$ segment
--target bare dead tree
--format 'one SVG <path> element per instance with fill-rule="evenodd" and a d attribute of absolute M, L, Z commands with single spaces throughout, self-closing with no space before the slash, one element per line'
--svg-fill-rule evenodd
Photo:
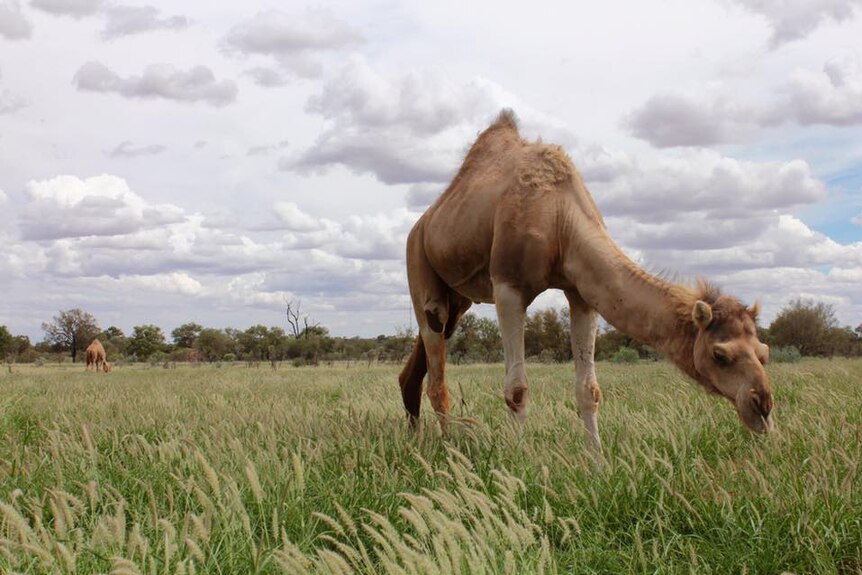
<path fill-rule="evenodd" d="M 301 301 L 288 300 L 285 298 L 286 311 L 287 321 L 295 338 L 303 337 L 308 338 L 320 326 L 319 322 L 311 321 L 308 314 L 303 315 L 301 312 Z"/>
<path fill-rule="evenodd" d="M 300 323 L 301 301 L 288 300 L 285 298 L 286 311 L 287 321 L 295 338 L 298 338 L 300 333 Z"/>

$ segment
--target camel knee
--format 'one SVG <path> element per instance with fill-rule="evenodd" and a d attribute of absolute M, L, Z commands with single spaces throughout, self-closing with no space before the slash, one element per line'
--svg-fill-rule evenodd
<path fill-rule="evenodd" d="M 509 387 L 505 390 L 504 397 L 506 404 L 513 413 L 521 413 L 526 407 L 528 401 L 529 389 L 526 383 Z"/>
<path fill-rule="evenodd" d="M 583 413 L 592 413 L 596 412 L 601 401 L 601 390 L 596 380 L 592 379 L 583 384 L 578 386 L 576 394 L 579 408 Z"/>

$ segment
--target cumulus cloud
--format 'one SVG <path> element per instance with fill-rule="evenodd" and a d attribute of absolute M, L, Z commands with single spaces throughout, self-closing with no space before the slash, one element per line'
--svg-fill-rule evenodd
<path fill-rule="evenodd" d="M 862 67 L 857 56 L 848 54 L 828 61 L 819 72 L 804 70 L 797 71 L 785 89 L 790 99 L 792 114 L 797 122 L 804 125 L 812 124 L 851 125 L 862 123 Z"/>
<path fill-rule="evenodd" d="M 288 85 L 288 79 L 285 74 L 276 69 L 265 67 L 255 67 L 250 69 L 246 70 L 245 74 L 252 78 L 255 83 L 261 87 L 272 88 L 282 87 Z"/>
<path fill-rule="evenodd" d="M 862 2 L 857 0 L 732 0 L 737 4 L 752 12 L 764 16 L 772 30 L 770 43 L 773 48 L 790 41 L 797 40 L 805 37 L 826 21 L 832 20 L 839 23 L 852 18 L 856 10 Z"/>
<path fill-rule="evenodd" d="M 135 287 L 143 288 L 147 291 L 166 293 L 175 293 L 190 296 L 195 296 L 201 294 L 203 290 L 201 282 L 184 272 L 171 272 L 167 273 L 160 273 L 149 275 L 122 275 L 114 281 Z"/>
<path fill-rule="evenodd" d="M 32 25 L 22 12 L 20 4 L 17 0 L 5 0 L 0 5 L 0 36 L 9 40 L 18 40 L 27 39 L 32 36 Z"/>
<path fill-rule="evenodd" d="M 91 16 L 98 13 L 104 5 L 104 0 L 31 0 L 31 6 L 38 9 L 55 15 L 64 16 L 69 16 L 75 18 L 82 18 L 87 16 Z"/>
<path fill-rule="evenodd" d="M 324 129 L 313 146 L 297 156 L 287 158 L 280 163 L 281 169 L 315 173 L 335 165 L 342 165 L 357 173 L 370 173 L 386 184 L 443 182 L 449 179 L 463 156 L 465 146 L 505 105 L 512 105 L 514 99 L 492 83 L 479 78 L 459 85 L 433 71 L 412 71 L 392 80 L 375 71 L 361 56 L 352 56 L 340 70 L 325 82 L 322 90 L 307 101 L 307 110 L 323 117 L 326 121 Z M 520 109 L 529 122 L 544 119 L 529 112 L 525 106 Z"/>
<path fill-rule="evenodd" d="M 625 116 L 620 123 L 634 136 L 647 141 L 656 147 L 703 146 L 743 141 L 756 134 L 759 129 L 790 122 L 801 125 L 824 124 L 836 126 L 859 125 L 862 121 L 862 66 L 857 55 L 851 53 L 827 61 L 820 71 L 797 69 L 783 85 L 773 87 L 769 105 L 740 102 L 727 93 L 691 95 L 663 93 L 653 95 L 641 106 Z"/>
<path fill-rule="evenodd" d="M 754 106 L 741 105 L 721 96 L 711 99 L 697 98 L 677 93 L 661 93 L 652 96 L 639 108 L 627 115 L 623 120 L 623 124 L 633 136 L 646 140 L 657 147 L 702 146 L 740 141 L 751 135 L 755 127 L 773 124 L 778 120 L 776 116 Z"/>
<path fill-rule="evenodd" d="M 310 215 L 293 202 L 275 202 L 274 209 L 278 223 L 265 228 L 269 230 L 281 230 L 286 232 L 282 240 L 285 246 L 290 249 L 301 250 L 322 249 L 341 257 L 362 260 L 402 260 L 407 235 L 416 218 L 416 214 L 405 209 L 397 210 L 390 213 L 369 214 L 351 216 L 342 222 Z"/>
<path fill-rule="evenodd" d="M 85 236 L 106 236 L 126 234 L 178 221 L 182 218 L 181 209 L 171 205 L 151 205 L 131 190 L 123 179 L 113 176 L 104 175 L 83 179 L 73 176 L 60 176 L 47 180 L 28 182 L 26 189 L 28 200 L 21 217 L 21 235 L 24 240 L 52 240 Z"/>
<path fill-rule="evenodd" d="M 186 28 L 189 23 L 186 17 L 180 16 L 161 17 L 158 9 L 151 6 L 127 6 L 118 5 L 108 7 L 105 11 L 106 20 L 104 29 L 101 33 L 102 38 L 110 40 L 130 35 L 159 30 L 180 30 Z"/>
<path fill-rule="evenodd" d="M 142 156 L 155 155 L 161 154 L 167 149 L 165 146 L 156 144 L 136 146 L 131 141 L 123 141 L 112 150 L 109 155 L 115 158 L 134 158 Z"/>
<path fill-rule="evenodd" d="M 362 36 L 355 28 L 337 18 L 329 10 L 315 9 L 308 9 L 301 14 L 288 14 L 278 10 L 262 11 L 251 19 L 233 28 L 224 39 L 224 44 L 229 51 L 247 55 L 271 56 L 285 69 L 299 76 L 306 77 L 318 77 L 323 70 L 317 54 L 340 50 L 363 41 Z M 272 81 L 271 74 L 265 77 Z"/>
<path fill-rule="evenodd" d="M 285 230 L 297 232 L 304 232 L 317 231 L 323 229 L 324 224 L 301 210 L 298 205 L 292 202 L 279 201 L 273 205 L 275 214 Z"/>
<path fill-rule="evenodd" d="M 738 236 L 728 238 L 695 233 L 693 237 L 706 240 L 691 246 L 687 243 L 692 236 L 678 235 L 675 242 L 662 240 L 654 242 L 655 237 L 643 238 L 640 234 L 643 229 L 629 219 L 609 223 L 613 233 L 625 246 L 640 246 L 639 253 L 648 267 L 660 266 L 693 276 L 701 274 L 712 275 L 730 274 L 745 270 L 766 270 L 778 268 L 791 268 L 804 269 L 831 266 L 847 269 L 862 269 L 862 242 L 840 244 L 827 236 L 810 228 L 802 221 L 792 215 L 772 215 L 749 220 L 750 227 Z M 717 222 L 715 231 L 721 232 L 723 226 L 732 224 Z"/>
<path fill-rule="evenodd" d="M 407 207 L 412 210 L 419 211 L 423 211 L 435 201 L 445 190 L 445 186 L 441 184 L 433 184 L 422 183 L 411 185 L 407 192 L 406 199 Z"/>
<path fill-rule="evenodd" d="M 186 71 L 180 70 L 169 64 L 156 64 L 148 66 L 140 76 L 121 77 L 99 62 L 92 61 L 83 65 L 74 76 L 74 81 L 79 90 L 107 93 L 116 93 L 124 97 L 131 98 L 153 99 L 158 98 L 183 102 L 203 102 L 219 107 L 232 103 L 237 97 L 238 89 L 234 81 L 228 80 L 216 81 L 213 72 L 205 66 L 196 66 Z"/>
<path fill-rule="evenodd" d="M 784 162 L 751 162 L 725 157 L 713 151 L 684 149 L 675 155 L 664 156 L 653 164 L 639 165 L 619 174 L 614 180 L 589 182 L 598 204 L 607 215 L 639 215 L 673 220 L 677 215 L 698 212 L 717 218 L 744 217 L 777 209 L 788 210 L 793 207 L 823 200 L 826 195 L 825 186 L 812 173 L 807 163 L 801 159 Z"/>

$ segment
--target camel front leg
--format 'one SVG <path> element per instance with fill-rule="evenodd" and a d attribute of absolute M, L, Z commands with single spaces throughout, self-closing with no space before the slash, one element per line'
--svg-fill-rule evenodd
<path fill-rule="evenodd" d="M 426 353 L 428 380 L 426 393 L 439 420 L 444 435 L 447 431 L 450 400 L 445 381 L 445 358 L 446 350 L 444 333 L 435 331 L 428 326 L 420 330 Z"/>
<path fill-rule="evenodd" d="M 500 331 L 503 344 L 506 370 L 504 382 L 504 397 L 511 414 L 515 420 L 522 424 L 526 422 L 528 397 L 528 386 L 525 367 L 524 354 L 524 337 L 526 310 L 521 293 L 508 285 L 500 284 L 494 286 L 494 295 Z"/>
<path fill-rule="evenodd" d="M 570 306 L 571 342 L 576 371 L 576 395 L 579 411 L 584 423 L 587 434 L 593 447 L 601 452 L 601 444 L 597 422 L 597 412 L 601 397 L 601 392 L 596 378 L 594 357 L 597 328 L 597 313 L 583 302 L 579 295 L 566 293 Z"/>

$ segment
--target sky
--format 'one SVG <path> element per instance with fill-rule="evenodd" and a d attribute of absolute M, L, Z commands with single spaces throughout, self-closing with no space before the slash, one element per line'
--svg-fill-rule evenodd
<path fill-rule="evenodd" d="M 211 327 L 286 326 L 286 300 L 337 336 L 373 336 L 415 326 L 406 283 L 404 248 L 407 233 L 426 207 L 443 191 L 478 133 L 504 108 L 514 109 L 525 137 L 563 145 L 581 173 L 618 244 L 641 266 L 689 282 L 702 275 L 748 303 L 760 301 L 764 326 L 793 298 L 831 303 L 842 326 L 862 322 L 862 0 L 704 0 L 532 2 L 507 10 L 499 2 L 356 0 L 328 2 L 113 2 L 102 0 L 0 0 L 0 325 L 41 342 L 41 325 L 62 310 L 80 308 L 94 315 L 102 328 L 155 324 L 166 333 L 188 321 Z M 532 309 L 565 304 L 561 294 L 548 291 Z M 473 308 L 492 317 L 493 306 Z"/>

